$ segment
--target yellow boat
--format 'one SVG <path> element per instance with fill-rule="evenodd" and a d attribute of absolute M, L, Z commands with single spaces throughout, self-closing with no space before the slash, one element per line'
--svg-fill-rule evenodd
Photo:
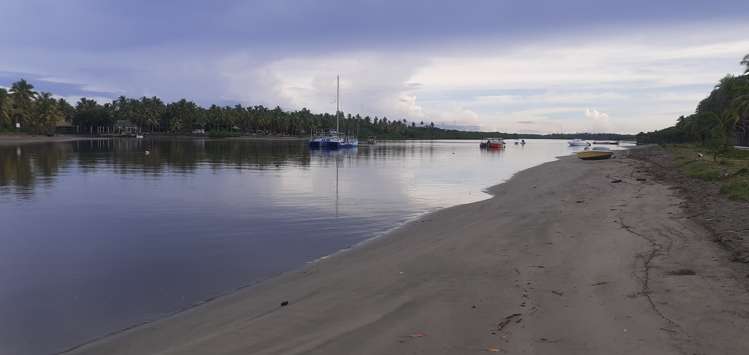
<path fill-rule="evenodd" d="M 577 157 L 583 160 L 602 160 L 611 158 L 613 156 L 613 152 L 609 150 L 602 147 L 597 147 L 590 150 L 582 151 L 576 153 Z"/>

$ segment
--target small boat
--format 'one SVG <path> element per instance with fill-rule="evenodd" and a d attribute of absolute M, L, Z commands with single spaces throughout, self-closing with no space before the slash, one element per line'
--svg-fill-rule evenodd
<path fill-rule="evenodd" d="M 372 145 L 376 144 L 376 137 L 372 136 L 371 135 L 368 139 L 368 144 Z"/>
<path fill-rule="evenodd" d="M 602 145 L 619 145 L 619 141 L 593 141 L 593 144 Z"/>
<path fill-rule="evenodd" d="M 489 138 L 484 141 L 483 139 L 481 143 L 480 144 L 480 148 L 493 149 L 499 149 L 503 148 L 506 144 L 502 138 Z"/>
<path fill-rule="evenodd" d="M 145 137 L 141 134 L 138 134 L 134 137 L 138 139 L 142 139 Z"/>
<path fill-rule="evenodd" d="M 575 140 L 568 141 L 569 146 L 588 146 L 592 145 L 588 142 L 580 139 L 573 139 Z"/>
<path fill-rule="evenodd" d="M 602 160 L 611 158 L 613 155 L 613 151 L 605 147 L 595 147 L 590 150 L 587 150 L 576 153 L 577 157 L 583 160 Z"/>

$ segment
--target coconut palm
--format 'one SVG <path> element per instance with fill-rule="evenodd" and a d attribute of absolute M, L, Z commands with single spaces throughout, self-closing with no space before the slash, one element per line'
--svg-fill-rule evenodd
<path fill-rule="evenodd" d="M 732 102 L 728 113 L 732 116 L 735 121 L 736 132 L 738 136 L 736 141 L 740 145 L 746 145 L 749 141 L 749 94 L 745 94 L 734 99 Z"/>
<path fill-rule="evenodd" d="M 21 123 L 23 124 L 29 122 L 33 113 L 33 103 L 36 98 L 37 94 L 33 89 L 33 85 L 22 79 L 12 84 L 10 91 L 13 104 L 13 108 L 12 113 L 13 117 L 17 123 Z"/>
<path fill-rule="evenodd" d="M 8 127 L 12 126 L 12 104 L 10 96 L 6 90 L 0 87 L 0 128 L 4 127 Z"/>
<path fill-rule="evenodd" d="M 64 118 L 64 114 L 58 107 L 58 102 L 54 99 L 50 93 L 44 92 L 38 98 L 34 107 L 35 111 L 30 124 L 33 130 L 38 133 L 54 133 L 55 125 L 65 119 Z"/>
<path fill-rule="evenodd" d="M 744 73 L 747 74 L 749 74 L 749 54 L 747 54 L 743 59 L 741 62 L 741 64 L 746 66 L 747 68 Z"/>

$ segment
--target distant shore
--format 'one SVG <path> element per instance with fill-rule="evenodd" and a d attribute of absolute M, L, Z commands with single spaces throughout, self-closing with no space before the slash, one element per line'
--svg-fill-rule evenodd
<path fill-rule="evenodd" d="M 42 135 L 20 134 L 14 134 L 0 133 L 0 146 L 5 145 L 32 144 L 30 143 L 52 143 L 67 142 L 85 140 L 107 139 L 107 138 L 72 135 L 62 135 L 48 136 Z"/>
<path fill-rule="evenodd" d="M 666 184 L 655 182 L 638 161 L 621 156 L 608 161 L 586 162 L 570 156 L 520 172 L 507 182 L 491 188 L 492 199 L 437 211 L 364 245 L 155 322 L 123 331 L 68 351 L 73 354 L 391 354 L 412 353 L 425 354 L 538 353 L 571 354 L 634 353 L 680 354 L 685 353 L 741 353 L 748 348 L 749 306 L 742 290 L 746 290 L 745 265 L 730 263 L 725 251 L 711 241 L 709 232 L 688 218 L 681 206 L 682 198 Z"/>
<path fill-rule="evenodd" d="M 102 140 L 123 138 L 124 139 L 136 139 L 133 137 L 108 137 L 80 135 L 56 135 L 52 136 L 40 135 L 5 133 L 0 133 L 0 145 L 10 145 L 40 143 L 56 143 L 87 140 Z M 217 140 L 261 141 L 302 141 L 308 139 L 305 137 L 277 136 L 246 136 L 219 138 L 213 138 L 205 136 L 175 135 L 146 135 L 146 138 L 169 139 L 194 139 Z"/>

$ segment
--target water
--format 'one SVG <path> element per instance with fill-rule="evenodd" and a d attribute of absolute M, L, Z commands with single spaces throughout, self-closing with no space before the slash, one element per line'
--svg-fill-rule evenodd
<path fill-rule="evenodd" d="M 526 146 L 511 145 L 500 151 L 479 151 L 477 141 L 389 142 L 350 151 L 329 152 L 309 151 L 303 141 L 276 142 L 225 140 L 147 140 L 123 139 L 0 147 L 0 355 L 49 354 L 119 329 L 163 316 L 206 299 L 270 277 L 382 233 L 427 211 L 488 198 L 483 189 L 508 179 L 516 172 L 570 153 L 565 141 L 529 140 Z"/>

